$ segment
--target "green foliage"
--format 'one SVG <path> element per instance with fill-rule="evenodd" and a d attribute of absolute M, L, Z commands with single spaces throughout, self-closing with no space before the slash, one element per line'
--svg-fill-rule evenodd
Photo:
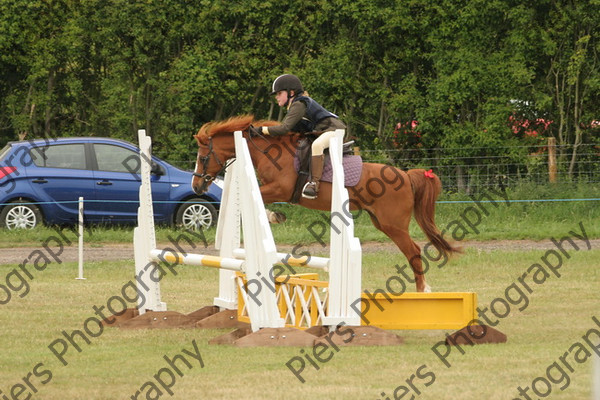
<path fill-rule="evenodd" d="M 356 1 L 295 0 L 282 5 L 269 1 L 204 2 L 101 0 L 18 1 L 4 0 L 0 2 L 0 146 L 9 140 L 47 136 L 100 135 L 135 140 L 136 130 L 143 127 L 154 137 L 155 153 L 175 163 L 195 151 L 191 135 L 205 122 L 245 113 L 276 119 L 282 115 L 269 95 L 270 82 L 281 73 L 291 72 L 301 76 L 311 96 L 344 119 L 350 132 L 364 149 L 387 150 L 393 145 L 395 124 L 418 119 L 424 147 L 456 149 L 465 157 L 478 155 L 482 151 L 500 151 L 500 145 L 523 144 L 507 130 L 506 121 L 516 100 L 527 102 L 536 114 L 555 121 L 550 133 L 558 138 L 563 157 L 571 156 L 570 144 L 594 141 L 594 135 L 577 127 L 598 119 L 596 112 L 600 99 L 597 3 L 591 0 L 570 4 L 539 2 L 516 4 L 509 0 L 445 1 L 435 3 L 419 0 L 398 2 L 362 0 Z M 524 151 L 509 156 L 523 158 Z"/>

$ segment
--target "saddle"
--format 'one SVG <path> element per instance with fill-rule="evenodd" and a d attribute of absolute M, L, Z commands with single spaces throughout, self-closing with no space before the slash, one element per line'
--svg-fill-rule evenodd
<path fill-rule="evenodd" d="M 315 134 L 307 133 L 299 140 L 294 162 L 298 175 L 290 203 L 297 204 L 300 199 L 304 185 L 309 181 L 310 175 L 310 162 L 312 154 L 311 150 L 313 141 L 319 136 Z M 353 147 L 354 141 L 350 141 L 343 144 L 342 152 L 344 159 L 344 170 L 346 170 L 346 158 L 351 156 L 357 159 L 360 166 L 357 181 L 360 177 L 360 172 L 362 164 L 362 160 L 360 156 L 353 156 Z M 327 177 L 327 169 L 330 168 L 329 149 L 325 149 L 324 174 L 320 181 L 330 181 Z M 357 169 L 356 162 L 354 162 L 354 169 Z"/>

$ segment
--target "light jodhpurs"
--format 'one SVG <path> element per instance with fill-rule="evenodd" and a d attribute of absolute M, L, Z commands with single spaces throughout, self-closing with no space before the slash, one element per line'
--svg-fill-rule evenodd
<path fill-rule="evenodd" d="M 318 156 L 323 155 L 325 149 L 329 147 L 330 143 L 330 139 L 334 134 L 336 130 L 331 130 L 333 131 L 328 131 L 323 133 L 317 137 L 312 144 L 311 148 L 312 150 L 312 156 Z"/>

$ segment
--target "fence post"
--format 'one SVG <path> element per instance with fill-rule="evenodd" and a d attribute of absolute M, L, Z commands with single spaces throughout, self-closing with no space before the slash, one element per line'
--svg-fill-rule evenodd
<path fill-rule="evenodd" d="M 592 372 L 592 388 L 593 392 L 592 396 L 592 400 L 600 400 L 600 355 L 593 355 Z"/>
<path fill-rule="evenodd" d="M 557 173 L 556 150 L 556 139 L 553 137 L 548 137 L 548 161 L 549 183 L 556 183 L 557 179 Z"/>
<path fill-rule="evenodd" d="M 78 232 L 79 236 L 78 245 L 78 277 L 75 279 L 81 280 L 85 280 L 83 273 L 83 243 L 84 225 L 83 227 L 84 221 L 84 198 L 79 196 L 78 205 L 79 205 L 78 212 L 78 225 L 79 223 Z"/>

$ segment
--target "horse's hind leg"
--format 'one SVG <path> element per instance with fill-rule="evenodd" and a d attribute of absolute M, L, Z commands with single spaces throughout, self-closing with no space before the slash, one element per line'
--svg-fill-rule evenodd
<path fill-rule="evenodd" d="M 421 256 L 421 249 L 412 239 L 409 234 L 407 229 L 398 228 L 388 225 L 382 225 L 378 219 L 371 215 L 373 223 L 376 227 L 390 237 L 406 257 L 412 270 L 414 275 L 417 292 L 430 292 L 431 290 L 425 279 L 425 273 L 423 270 Z"/>
<path fill-rule="evenodd" d="M 412 239 L 407 230 L 400 230 L 393 233 L 393 235 L 388 234 L 406 257 L 412 269 L 414 275 L 417 292 L 431 292 L 430 288 L 425 279 L 425 273 L 423 270 L 421 256 L 421 249 Z"/>

